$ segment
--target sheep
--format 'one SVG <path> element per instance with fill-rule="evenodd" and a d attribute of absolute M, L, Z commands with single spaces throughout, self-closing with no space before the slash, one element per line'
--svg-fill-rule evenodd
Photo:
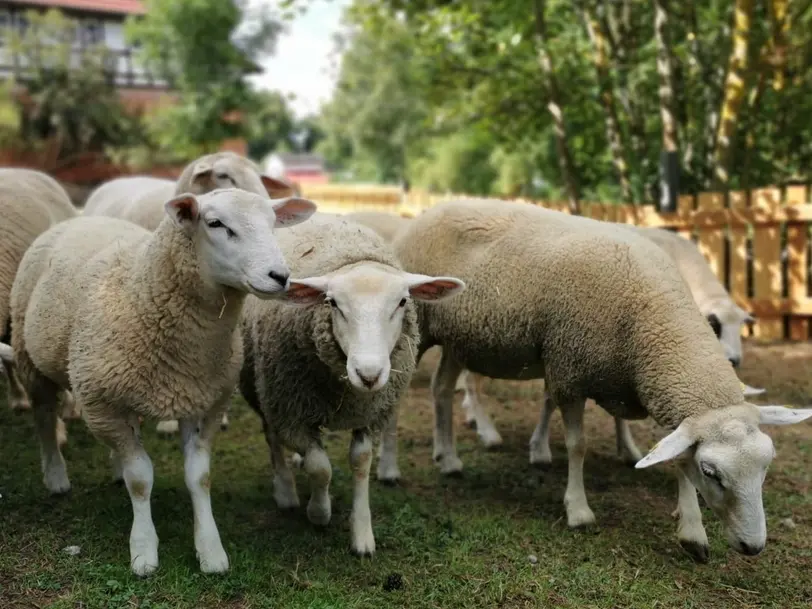
<path fill-rule="evenodd" d="M 228 150 L 203 156 L 187 164 L 176 181 L 142 176 L 114 179 L 100 186 L 88 202 L 85 213 L 89 215 L 102 215 L 122 218 L 154 231 L 164 216 L 164 202 L 174 195 L 186 192 L 200 194 L 219 188 L 234 187 L 275 199 L 297 194 L 292 186 L 281 180 L 262 175 L 258 167 L 249 159 Z M 177 420 L 159 421 L 155 429 L 162 434 L 175 434 L 179 429 Z M 221 429 L 228 428 L 228 413 L 224 410 L 221 422 Z"/>
<path fill-rule="evenodd" d="M 9 302 L 12 285 L 19 263 L 27 249 L 38 235 L 57 223 L 76 216 L 77 212 L 64 189 L 55 179 L 40 171 L 20 168 L 0 168 L 0 267 L 0 340 L 9 341 Z M 24 410 L 29 408 L 29 400 L 20 382 L 12 358 L 1 358 L 8 381 L 8 403 L 13 410 Z M 63 417 L 74 417 L 74 406 L 69 394 L 65 394 Z M 64 422 L 59 418 L 59 442 L 63 444 L 66 440 Z"/>
<path fill-rule="evenodd" d="M 736 373 L 670 257 L 654 243 L 631 231 L 620 231 L 610 224 L 519 203 L 484 200 L 442 203 L 420 214 L 396 239 L 393 247 L 407 272 L 431 274 L 440 269 L 465 281 L 467 288 L 457 299 L 429 308 L 417 303 L 421 338 L 418 357 L 435 344 L 442 347 L 442 356 L 431 383 L 435 402 L 435 459 L 444 475 L 462 470 L 454 442 L 451 409 L 455 381 L 463 368 L 494 378 L 519 379 L 544 378 L 549 396 L 563 413 L 570 470 L 564 502 L 570 528 L 595 523 L 583 486 L 583 466 L 586 444 L 581 430 L 585 400 L 591 398 L 612 415 L 626 419 L 651 418 L 672 431 L 635 465 L 638 469 L 673 459 L 679 460 L 679 541 L 697 560 L 708 560 L 708 539 L 701 521 L 696 489 L 724 523 L 728 542 L 738 553 L 759 554 L 766 542 L 766 525 L 761 495 L 762 481 L 775 452 L 771 441 L 758 424 L 791 424 L 812 416 L 812 409 L 793 410 L 778 406 L 755 406 L 746 402 Z M 387 434 L 395 434 L 397 416 L 392 416 Z"/>
<path fill-rule="evenodd" d="M 405 227 L 410 219 L 390 212 L 372 211 L 359 211 L 346 214 L 342 216 L 351 221 L 359 223 L 372 229 L 376 232 L 388 243 L 392 243 L 397 233 Z"/>
<path fill-rule="evenodd" d="M 327 526 L 332 515 L 328 491 L 332 467 L 322 445 L 320 428 L 353 430 L 349 456 L 355 491 L 350 522 L 352 551 L 358 555 L 373 555 L 375 548 L 368 497 L 369 473 L 372 457 L 372 434 L 380 432 L 408 386 L 415 364 L 417 329 L 413 300 L 435 303 L 462 291 L 465 284 L 454 278 L 419 275 L 403 272 L 389 246 L 372 230 L 339 218 L 317 215 L 279 236 L 279 243 L 294 277 L 283 302 L 251 300 L 244 308 L 243 323 L 245 358 L 239 385 L 244 398 L 261 417 L 274 471 L 274 498 L 278 508 L 287 509 L 300 506 L 294 479 L 283 455 L 284 445 L 298 452 L 312 487 L 306 515 L 313 524 Z"/>
<path fill-rule="evenodd" d="M 209 468 L 212 441 L 221 414 L 236 385 L 242 361 L 241 310 L 247 294 L 273 299 L 283 293 L 289 281 L 289 270 L 275 240 L 273 228 L 291 226 L 309 217 L 316 208 L 312 201 L 296 198 L 274 200 L 238 189 L 218 189 L 204 195 L 180 194 L 165 203 L 166 217 L 154 233 L 122 219 L 82 216 L 59 223 L 38 237 L 25 254 L 12 289 L 12 346 L 22 379 L 32 401 L 40 444 L 45 487 L 53 494 L 66 493 L 70 488 L 65 462 L 54 440 L 55 393 L 71 386 L 91 433 L 112 450 L 115 479 L 123 479 L 132 502 L 133 520 L 130 538 L 131 570 L 141 577 L 158 569 L 158 540 L 151 516 L 150 501 L 154 468 L 140 441 L 139 418 L 180 419 L 186 484 L 192 499 L 195 525 L 194 540 L 202 572 L 226 572 L 228 563 L 211 510 Z"/>
<path fill-rule="evenodd" d="M 693 242 L 667 230 L 629 225 L 614 225 L 623 230 L 633 230 L 660 246 L 676 263 L 682 277 L 686 282 L 699 309 L 705 315 L 723 347 L 727 358 L 734 368 L 738 368 L 742 360 L 741 330 L 743 325 L 754 321 L 752 317 L 735 303 L 710 268 L 706 260 Z M 502 442 L 487 412 L 481 404 L 478 397 L 481 377 L 462 372 L 465 394 L 463 406 L 466 410 L 466 423 L 473 423 L 485 445 L 489 447 Z M 530 464 L 550 463 L 552 459 L 549 442 L 549 422 L 553 413 L 552 402 L 544 399 L 540 420 L 533 433 L 530 443 Z M 628 422 L 616 417 L 615 422 L 618 454 L 626 462 L 633 466 L 642 456 L 633 439 Z M 744 396 L 759 395 L 763 390 L 743 385 Z M 499 441 L 493 441 L 494 433 Z"/>

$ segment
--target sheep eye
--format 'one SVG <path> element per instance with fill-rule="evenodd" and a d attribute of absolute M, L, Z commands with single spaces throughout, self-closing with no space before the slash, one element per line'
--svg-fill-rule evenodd
<path fill-rule="evenodd" d="M 208 222 L 208 226 L 211 228 L 215 228 L 224 227 L 223 223 L 219 220 L 212 220 L 214 221 Z"/>
<path fill-rule="evenodd" d="M 407 302 L 407 298 L 402 298 L 398 306 L 402 308 L 403 306 L 404 308 Z"/>
<path fill-rule="evenodd" d="M 712 466 L 705 464 L 701 464 L 701 470 L 704 476 L 705 476 L 717 483 L 720 487 L 724 488 L 724 485 L 722 483 L 721 478 L 717 470 Z"/>
<path fill-rule="evenodd" d="M 228 174 L 224 173 L 220 173 L 216 176 L 218 180 L 225 180 L 232 181 L 230 176 Z"/>

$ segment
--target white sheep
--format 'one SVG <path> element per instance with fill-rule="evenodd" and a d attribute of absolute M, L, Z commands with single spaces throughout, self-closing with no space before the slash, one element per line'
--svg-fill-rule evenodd
<path fill-rule="evenodd" d="M 211 509 L 209 467 L 212 439 L 221 415 L 235 387 L 242 362 L 241 311 L 247 293 L 266 299 L 282 295 L 288 283 L 288 268 L 276 242 L 273 227 L 291 226 L 309 217 L 316 208 L 312 202 L 297 198 L 274 200 L 238 189 L 220 189 L 201 195 L 182 194 L 165 202 L 166 217 L 154 234 L 134 224 L 114 218 L 79 216 L 49 229 L 34 242 L 24 256 L 12 289 L 12 342 L 21 377 L 31 397 L 40 441 L 45 486 L 53 493 L 64 493 L 70 489 L 65 463 L 55 439 L 55 395 L 70 386 L 91 432 L 111 449 L 116 475 L 124 480 L 133 506 L 133 523 L 130 538 L 131 569 L 138 575 L 147 576 L 158 567 L 158 540 L 151 516 L 152 464 L 140 440 L 139 418 L 180 419 L 186 484 L 193 502 L 195 546 L 203 572 L 222 572 L 229 568 Z"/>
<path fill-rule="evenodd" d="M 311 523 L 327 526 L 332 516 L 328 489 L 331 478 L 331 465 L 321 443 L 321 429 L 353 430 L 349 457 L 353 475 L 354 495 L 350 522 L 352 551 L 359 555 L 372 555 L 375 550 L 368 495 L 373 436 L 382 430 L 408 385 L 415 365 L 417 330 L 413 300 L 436 303 L 464 289 L 463 283 L 453 278 L 403 273 L 390 246 L 371 230 L 339 218 L 315 215 L 308 221 L 278 236 L 280 247 L 296 279 L 292 279 L 285 300 L 310 307 L 305 310 L 279 302 L 252 300 L 244 308 L 245 361 L 239 385 L 247 402 L 261 415 L 274 471 L 274 498 L 280 509 L 299 506 L 295 481 L 282 453 L 284 445 L 303 455 L 303 465 L 310 478 L 311 493 L 306 513 Z"/>
<path fill-rule="evenodd" d="M 102 215 L 116 217 L 133 222 L 149 230 L 155 230 L 164 217 L 164 202 L 175 195 L 184 193 L 201 194 L 220 188 L 237 188 L 276 199 L 296 195 L 292 186 L 281 180 L 261 174 L 257 165 L 245 157 L 229 151 L 222 151 L 203 156 L 187 164 L 175 182 L 166 179 L 143 176 L 117 178 L 103 184 L 91 195 L 85 207 L 85 215 Z M 159 421 L 155 429 L 162 434 L 175 434 L 179 429 L 177 420 Z M 221 429 L 228 428 L 228 413 L 224 410 L 221 422 Z"/>
<path fill-rule="evenodd" d="M 432 381 L 436 415 L 434 457 L 444 474 L 459 472 L 462 467 L 454 442 L 451 407 L 456 379 L 463 368 L 495 378 L 524 380 L 543 377 L 550 397 L 561 410 L 565 422 L 570 471 L 564 501 L 570 527 L 592 524 L 596 520 L 587 502 L 583 482 L 583 465 L 586 448 L 582 427 L 585 400 L 591 398 L 612 415 L 626 419 L 651 418 L 673 431 L 635 465 L 640 468 L 673 459 L 679 459 L 679 541 L 699 560 L 707 559 L 708 545 L 696 495 L 696 488 L 724 522 L 728 543 L 739 552 L 757 555 L 766 544 L 766 525 L 761 496 L 762 481 L 775 452 L 771 441 L 758 424 L 791 424 L 812 416 L 812 410 L 793 410 L 782 407 L 757 407 L 744 401 L 741 385 L 721 346 L 694 301 L 674 262 L 662 249 L 632 231 L 620 231 L 610 224 L 518 203 L 484 200 L 440 204 L 417 216 L 395 241 L 395 250 L 405 270 L 432 275 L 439 270 L 461 278 L 468 287 L 458 298 L 428 308 L 418 303 L 421 354 L 434 345 L 442 346 L 442 357 Z M 397 424 L 394 415 L 390 421 L 390 434 Z"/>
<path fill-rule="evenodd" d="M 742 325 L 753 321 L 753 317 L 736 304 L 714 274 L 704 257 L 693 242 L 667 230 L 619 224 L 614 224 L 621 230 L 633 230 L 657 244 L 672 258 L 689 288 L 695 302 L 708 321 L 724 349 L 727 358 L 734 368 L 738 368 L 743 358 L 741 338 Z M 462 407 L 466 410 L 466 422 L 475 425 L 479 436 L 485 446 L 501 445 L 501 439 L 487 411 L 480 400 L 481 377 L 466 372 L 461 375 L 465 394 Z M 552 402 L 545 399 L 539 422 L 530 441 L 530 463 L 550 463 L 552 459 L 549 441 L 549 423 L 554 410 Z M 635 464 L 642 456 L 634 441 L 628 422 L 615 416 L 617 452 L 626 463 Z M 759 395 L 763 390 L 743 385 L 744 396 Z"/>
<path fill-rule="evenodd" d="M 20 261 L 27 249 L 38 235 L 57 223 L 76 216 L 78 212 L 73 206 L 67 193 L 57 181 L 48 175 L 39 171 L 21 168 L 0 168 L 0 258 L 0 340 L 8 341 L 9 303 L 12 284 Z M 12 358 L 1 358 L 8 381 L 8 403 L 12 409 L 29 409 L 29 400 L 20 382 Z M 66 417 L 74 416 L 73 402 L 69 394 L 65 394 L 65 403 L 62 415 Z M 61 417 L 58 422 L 60 443 L 66 442 L 66 431 Z"/>

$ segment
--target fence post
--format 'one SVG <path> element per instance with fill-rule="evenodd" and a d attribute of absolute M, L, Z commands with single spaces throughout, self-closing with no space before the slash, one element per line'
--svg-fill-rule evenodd
<path fill-rule="evenodd" d="M 765 341 L 773 341 L 782 339 L 784 334 L 783 321 L 781 309 L 782 296 L 781 249 L 780 225 L 775 217 L 780 205 L 780 190 L 776 188 L 766 188 L 753 191 L 752 207 L 758 214 L 755 219 L 753 241 L 754 297 L 756 301 L 761 301 L 759 308 L 763 313 L 763 318 L 758 320 L 754 327 L 754 338 Z"/>
<path fill-rule="evenodd" d="M 807 297 L 808 249 L 808 224 L 804 221 L 793 221 L 789 219 L 787 229 L 787 276 L 788 286 L 787 295 L 794 312 L 790 314 L 789 325 L 789 339 L 795 341 L 806 341 L 809 337 L 809 326 L 808 319 L 801 314 L 798 310 Z M 791 207 L 806 205 L 806 188 L 802 186 L 788 186 L 786 194 L 786 206 Z"/>

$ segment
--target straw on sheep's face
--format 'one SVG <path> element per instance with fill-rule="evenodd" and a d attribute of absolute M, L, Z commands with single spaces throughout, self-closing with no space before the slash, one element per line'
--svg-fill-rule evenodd
<path fill-rule="evenodd" d="M 680 457 L 678 464 L 686 476 L 702 495 L 708 505 L 723 521 L 728 542 L 737 552 L 754 556 L 762 551 L 766 543 L 766 522 L 762 500 L 762 486 L 769 466 L 775 454 L 772 440 L 759 429 L 759 425 L 770 424 L 782 425 L 800 422 L 812 416 L 812 409 L 790 409 L 783 406 L 756 406 L 745 403 L 739 405 L 710 411 L 682 422 L 677 429 L 660 441 L 635 467 L 641 468 Z"/>
<path fill-rule="evenodd" d="M 238 189 L 230 188 L 217 190 L 198 196 L 187 193 L 176 197 L 166 203 L 166 211 L 178 227 L 195 242 L 203 276 L 215 284 L 224 285 L 265 298 L 280 297 L 288 285 L 289 269 L 273 233 L 273 229 L 292 226 L 310 217 L 317 207 L 310 201 L 294 197 L 278 200 L 274 200 Z"/>
<path fill-rule="evenodd" d="M 292 280 L 287 297 L 292 302 L 302 304 L 326 303 L 331 308 L 333 335 L 347 358 L 347 375 L 350 383 L 360 391 L 377 391 L 386 385 L 392 371 L 390 357 L 401 333 L 405 309 L 410 299 L 435 302 L 459 293 L 465 286 L 459 279 L 411 274 L 386 266 L 368 263 L 320 277 Z"/>

